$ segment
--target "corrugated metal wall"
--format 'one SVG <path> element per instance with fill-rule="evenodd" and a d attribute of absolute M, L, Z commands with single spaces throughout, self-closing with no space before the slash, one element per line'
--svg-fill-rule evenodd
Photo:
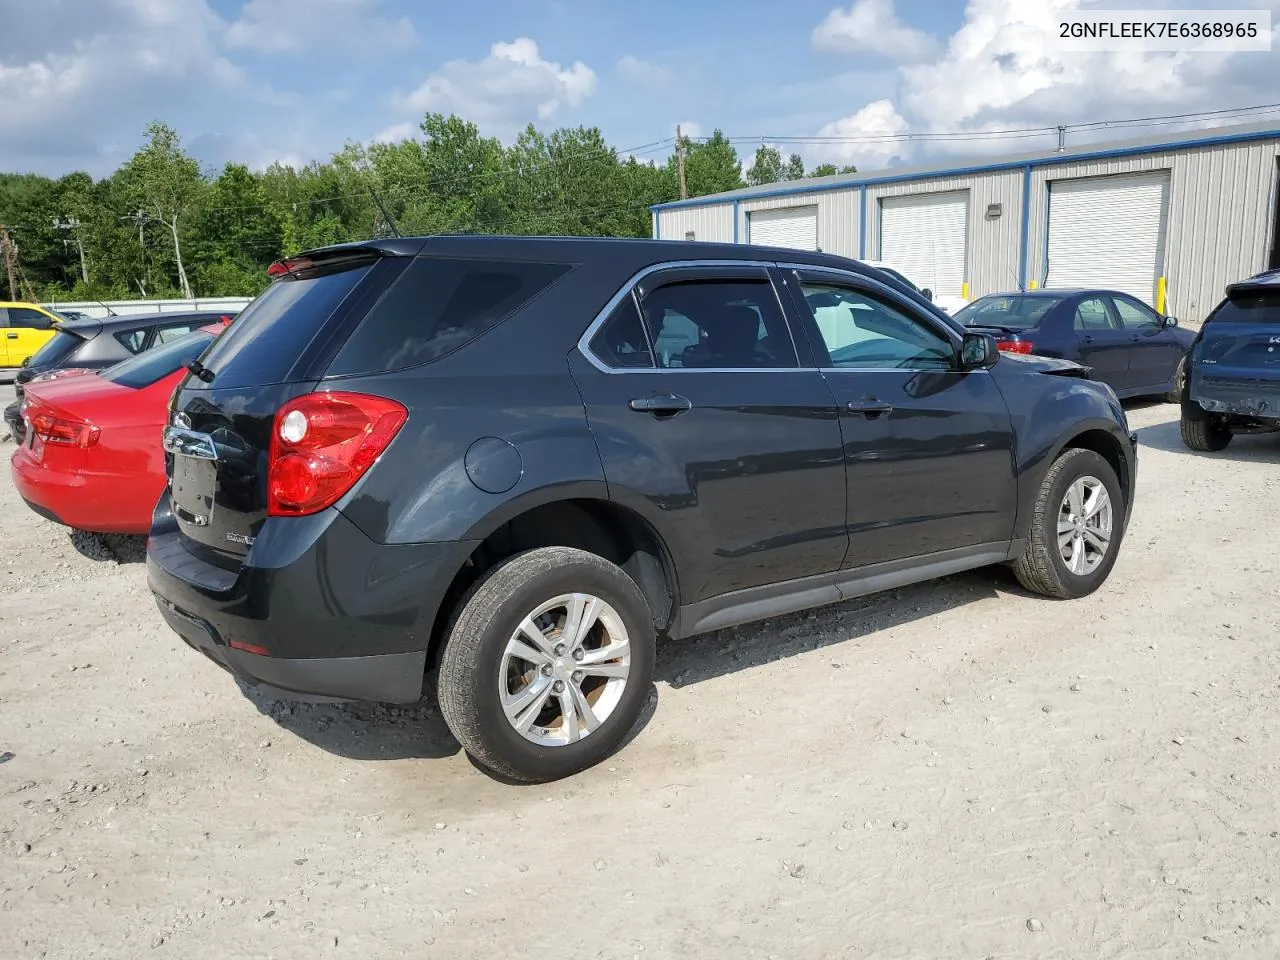
<path fill-rule="evenodd" d="M 970 298 L 1017 288 L 1019 247 L 1021 228 L 1022 174 L 1016 171 L 919 180 L 867 187 L 868 259 L 877 259 L 880 252 L 880 199 L 887 197 L 965 191 L 969 194 L 966 280 L 970 283 Z M 988 204 L 1001 203 L 1001 216 L 988 220 L 985 215 Z"/>
<path fill-rule="evenodd" d="M 1027 252 L 1027 281 L 1042 282 L 1047 238 L 1049 181 L 1169 169 L 1171 174 L 1164 271 L 1168 286 L 1167 312 L 1196 325 L 1221 298 L 1225 284 L 1265 269 L 1270 248 L 1277 189 L 1278 140 L 1168 151 L 1112 159 L 1031 167 Z M 860 187 L 739 202 L 738 240 L 748 241 L 747 216 L 751 210 L 818 205 L 818 244 L 825 252 L 858 257 L 860 228 L 867 230 L 866 258 L 875 260 L 879 251 L 879 200 L 884 197 L 963 190 L 970 192 L 967 280 L 973 297 L 1018 287 L 1022 219 L 1023 171 L 1014 170 L 931 178 L 867 187 L 866 223 L 859 225 Z M 662 238 L 681 240 L 689 229 L 700 239 L 733 242 L 733 203 L 727 202 L 709 206 L 659 211 Z M 990 203 L 1002 204 L 1001 217 L 989 220 L 984 216 Z"/>
<path fill-rule="evenodd" d="M 859 234 L 858 230 L 860 190 L 846 190 L 762 199 L 741 202 L 739 212 L 739 237 L 742 242 L 749 242 L 748 216 L 751 211 L 817 205 L 818 245 L 823 252 L 855 258 L 859 255 Z"/>
<path fill-rule="evenodd" d="M 672 209 L 659 211 L 661 240 L 685 240 L 687 232 L 693 231 L 695 241 L 733 243 L 733 220 L 731 203 Z"/>
<path fill-rule="evenodd" d="M 1274 208 L 1277 141 L 1262 141 L 1088 162 L 1032 168 L 1028 256 L 1028 279 L 1043 280 L 1048 222 L 1048 183 L 1057 180 L 1113 175 L 1168 169 L 1171 173 L 1164 270 L 1168 286 L 1166 312 L 1197 325 L 1221 298 L 1226 284 L 1265 269 Z"/>

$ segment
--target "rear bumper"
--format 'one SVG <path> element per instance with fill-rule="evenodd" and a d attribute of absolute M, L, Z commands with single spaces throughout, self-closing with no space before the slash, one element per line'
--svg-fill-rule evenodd
<path fill-rule="evenodd" d="M 148 581 L 165 621 L 183 640 L 250 684 L 264 685 L 304 697 L 407 703 L 420 699 L 433 627 L 447 588 L 476 544 L 462 542 L 386 545 L 372 541 L 335 509 L 310 517 L 268 520 L 242 567 L 232 572 L 189 551 L 163 497 L 154 518 L 147 559 Z"/>
<path fill-rule="evenodd" d="M 1192 400 L 1207 412 L 1231 416 L 1280 421 L 1280 379 L 1256 380 L 1245 379 L 1235 380 L 1218 380 L 1200 377 L 1192 385 L 1190 395 Z"/>
<path fill-rule="evenodd" d="M 362 700 L 403 703 L 416 701 L 421 696 L 427 651 L 350 657 L 294 659 L 259 655 L 229 647 L 209 623 L 157 595 L 160 612 L 168 624 L 188 645 L 245 682 L 264 691 L 302 699 Z"/>
<path fill-rule="evenodd" d="M 32 510 L 43 517 L 74 529 L 104 534 L 145 535 L 149 527 L 135 491 L 137 478 L 127 478 L 128 484 L 116 475 L 97 473 L 84 469 L 59 469 L 34 460 L 28 448 L 20 443 L 11 460 L 12 479 L 17 492 Z"/>

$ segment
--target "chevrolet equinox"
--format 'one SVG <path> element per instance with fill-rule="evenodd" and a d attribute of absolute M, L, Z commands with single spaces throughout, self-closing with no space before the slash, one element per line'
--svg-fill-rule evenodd
<path fill-rule="evenodd" d="M 467 236 L 378 240 L 313 250 L 272 265 L 273 282 L 193 364 L 174 395 L 164 439 L 169 485 L 156 509 L 148 549 L 148 578 L 164 618 L 185 641 L 248 683 L 300 698 L 416 702 L 431 677 L 445 722 L 475 761 L 512 780 L 546 781 L 578 773 L 611 753 L 637 721 L 653 679 L 656 638 L 695 635 L 987 565 L 1009 564 L 1027 590 L 1059 600 L 1090 595 L 1109 575 L 1128 522 L 1135 482 L 1135 441 L 1114 393 L 1071 361 L 999 354 L 991 337 L 967 332 L 916 292 L 879 270 L 834 255 L 739 245 L 628 240 Z"/>

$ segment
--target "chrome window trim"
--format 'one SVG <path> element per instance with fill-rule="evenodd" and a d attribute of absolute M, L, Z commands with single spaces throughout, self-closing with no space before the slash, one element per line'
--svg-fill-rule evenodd
<path fill-rule="evenodd" d="M 770 269 L 778 266 L 774 261 L 701 259 L 665 261 L 648 265 L 632 275 L 606 303 L 577 342 L 577 350 L 600 372 L 611 375 L 622 374 L 769 373 L 812 373 L 816 368 L 801 365 L 798 346 L 778 289 L 771 276 L 765 278 L 772 288 L 778 308 L 792 342 L 797 361 L 797 366 L 778 367 L 723 368 L 719 367 L 673 368 L 657 367 L 653 342 L 648 343 L 655 365 L 649 368 L 614 368 L 607 365 L 592 352 L 589 343 L 625 296 L 631 295 L 642 281 L 653 274 L 672 269 L 725 268 L 737 267 Z M 638 297 L 637 305 L 643 323 L 644 316 Z"/>

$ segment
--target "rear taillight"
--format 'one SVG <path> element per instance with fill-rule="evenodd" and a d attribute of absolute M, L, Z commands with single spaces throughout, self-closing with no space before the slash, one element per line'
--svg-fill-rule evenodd
<path fill-rule="evenodd" d="M 29 403 L 24 406 L 24 415 L 30 421 L 32 432 L 45 443 L 86 448 L 97 443 L 100 435 L 100 428 L 91 422 L 43 405 Z"/>
<path fill-rule="evenodd" d="M 1033 345 L 1029 340 L 1015 339 L 1002 339 L 997 341 L 997 349 L 1002 352 L 1021 354 L 1031 354 L 1033 351 Z"/>
<path fill-rule="evenodd" d="M 273 422 L 268 473 L 268 516 L 301 516 L 315 513 L 333 504 L 347 492 L 385 450 L 409 416 L 405 407 L 394 400 L 363 394 L 340 392 L 317 392 L 293 400 L 279 410 Z"/>

